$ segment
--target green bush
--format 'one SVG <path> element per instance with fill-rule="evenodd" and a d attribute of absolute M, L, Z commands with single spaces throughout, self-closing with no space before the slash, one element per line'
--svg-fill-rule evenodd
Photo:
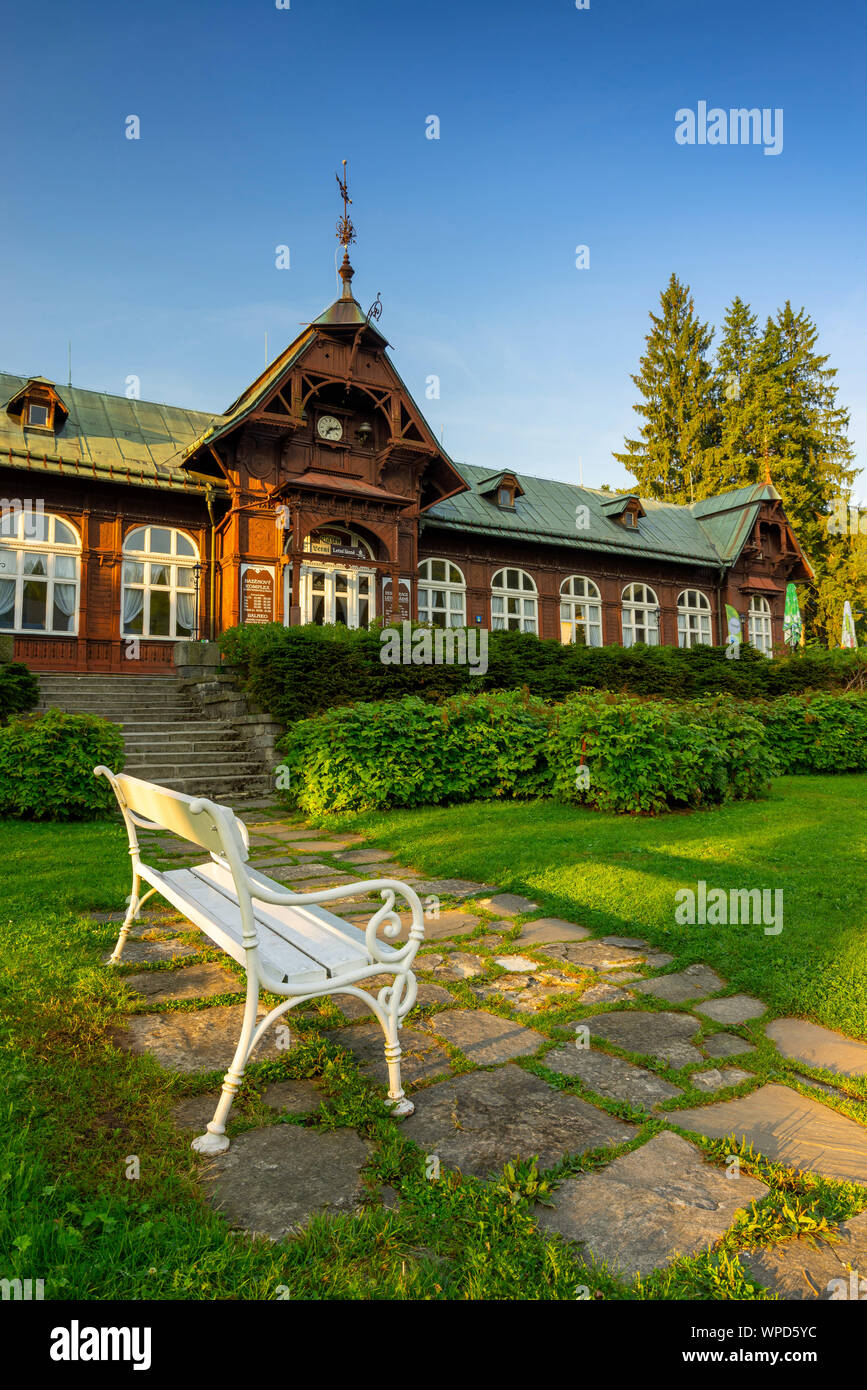
<path fill-rule="evenodd" d="M 10 715 L 32 709 L 38 701 L 39 689 L 37 677 L 23 664 L 16 661 L 0 665 L 0 725 L 5 724 Z"/>
<path fill-rule="evenodd" d="M 769 746 L 775 755 L 782 771 L 789 773 L 822 773 L 867 770 L 867 696 L 858 693 L 834 694 L 820 693 L 784 698 L 771 702 L 760 710 Z"/>
<path fill-rule="evenodd" d="M 551 790 L 556 798 L 606 811 L 655 813 L 665 809 L 713 804 L 727 800 L 761 796 L 776 768 L 765 742 L 761 721 L 726 697 L 679 703 L 586 692 L 569 699 L 560 709 L 549 742 L 549 761 L 553 771 Z"/>
<path fill-rule="evenodd" d="M 467 665 L 386 665 L 381 660 L 380 629 L 350 631 L 341 625 L 292 627 L 272 624 L 232 628 L 219 638 L 225 660 L 238 668 L 254 701 L 285 724 L 359 700 L 377 701 L 415 695 L 426 700 L 439 700 L 464 690 L 468 693 L 525 688 L 540 698 L 559 702 L 584 688 L 682 700 L 728 692 L 743 699 L 765 699 L 817 689 L 867 688 L 867 657 L 864 653 L 813 648 L 769 660 L 745 644 L 737 661 L 727 659 L 723 647 L 700 646 L 689 649 L 644 646 L 592 648 L 539 639 L 530 633 L 494 631 L 488 637 L 488 669 L 484 675 L 475 675 Z"/>
<path fill-rule="evenodd" d="M 308 814 L 416 805 L 499 797 L 533 797 L 548 790 L 550 776 L 545 754 L 550 712 L 546 704 L 517 692 L 453 697 L 436 706 L 415 697 L 332 710 L 292 726 L 278 747 L 288 771 L 290 798 Z"/>
<path fill-rule="evenodd" d="M 548 795 L 610 811 L 651 813 L 670 808 L 707 804 L 761 795 L 776 768 L 759 720 L 725 697 L 680 704 L 584 691 L 558 708 L 520 691 L 458 696 L 435 706 L 416 697 L 333 710 L 293 725 L 279 746 L 292 799 L 308 814 L 508 797 Z M 588 786 L 579 785 L 578 770 L 588 768 Z"/>
<path fill-rule="evenodd" d="M 117 803 L 106 779 L 93 777 L 93 767 L 103 762 L 115 772 L 122 767 L 124 760 L 123 738 L 119 727 L 93 715 L 64 713 L 51 708 L 43 715 L 14 717 L 0 731 L 0 816 L 39 820 L 84 820 L 102 816 Z"/>

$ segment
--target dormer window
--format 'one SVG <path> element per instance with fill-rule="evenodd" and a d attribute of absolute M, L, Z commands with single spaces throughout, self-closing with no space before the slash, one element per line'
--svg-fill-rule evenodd
<path fill-rule="evenodd" d="M 19 418 L 22 428 L 55 433 L 61 431 L 68 417 L 68 408 L 52 383 L 43 377 L 35 377 L 24 382 L 5 405 L 6 413 L 13 418 Z"/>
<path fill-rule="evenodd" d="M 498 491 L 498 506 L 506 508 L 514 508 L 514 494 L 511 488 L 507 487 L 501 487 Z"/>
<path fill-rule="evenodd" d="M 603 512 L 610 520 L 628 529 L 637 529 L 639 519 L 647 515 L 638 496 L 634 494 L 618 494 L 605 499 L 600 504 Z"/>
<path fill-rule="evenodd" d="M 501 472 L 484 479 L 478 483 L 478 490 L 481 496 L 488 498 L 492 503 L 502 509 L 515 510 L 516 498 L 524 495 L 524 490 L 515 474 L 508 471 Z"/>
<path fill-rule="evenodd" d="M 622 524 L 631 529 L 637 529 L 637 515 L 635 511 L 630 509 L 623 513 L 622 518 Z"/>

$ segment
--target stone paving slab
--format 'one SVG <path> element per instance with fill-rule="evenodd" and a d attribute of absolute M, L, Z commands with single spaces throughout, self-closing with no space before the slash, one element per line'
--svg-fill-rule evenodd
<path fill-rule="evenodd" d="M 690 1079 L 696 1088 L 710 1093 L 735 1085 L 752 1078 L 752 1074 L 734 1066 L 721 1069 L 711 1069 L 703 1072 L 691 1073 Z"/>
<path fill-rule="evenodd" d="M 453 879 L 422 879 L 415 882 L 416 891 L 422 896 L 447 896 L 459 898 L 475 898 L 480 893 L 490 891 L 491 886 L 472 881 L 455 878 Z"/>
<path fill-rule="evenodd" d="M 767 1006 L 760 1000 L 744 994 L 738 994 L 725 998 L 695 1005 L 695 1011 L 723 1024 L 739 1024 L 762 1015 L 767 1011 Z"/>
<path fill-rule="evenodd" d="M 171 961 L 198 954 L 202 947 L 187 944 L 178 938 L 173 937 L 167 940 L 127 939 L 120 962 L 123 965 Z M 104 963 L 108 962 L 111 952 L 104 957 Z"/>
<path fill-rule="evenodd" d="M 211 1204 L 234 1227 L 278 1240 L 297 1232 L 314 1213 L 345 1213 L 358 1209 L 365 1191 L 359 1176 L 372 1151 L 372 1145 L 360 1139 L 353 1130 L 342 1128 L 329 1133 L 294 1125 L 278 1125 L 246 1132 L 234 1138 L 228 1151 L 211 1159 L 203 1176 Z"/>
<path fill-rule="evenodd" d="M 469 933 L 479 926 L 481 919 L 477 916 L 458 909 L 440 909 L 439 917 L 429 919 L 425 916 L 424 923 L 425 941 L 435 941 Z M 412 920 L 406 912 L 402 917 L 402 930 L 399 937 L 390 940 L 405 940 L 408 935 Z"/>
<path fill-rule="evenodd" d="M 625 1010 L 618 1012 L 597 1015 L 574 1023 L 573 1027 L 587 1026 L 591 1034 L 602 1038 L 626 1051 L 651 1056 L 677 1069 L 687 1065 L 697 1065 L 703 1060 L 702 1055 L 691 1041 L 699 1026 L 698 1020 L 690 1015 L 662 1011 L 653 1013 L 637 1010 Z"/>
<path fill-rule="evenodd" d="M 538 963 L 529 958 L 516 954 L 497 957 L 494 963 L 511 973 L 533 973 L 541 969 Z"/>
<path fill-rule="evenodd" d="M 349 848 L 352 842 L 346 839 L 302 839 L 295 837 L 294 839 L 287 841 L 287 847 L 290 851 L 299 855 L 317 853 L 336 853 L 342 850 Z"/>
<path fill-rule="evenodd" d="M 327 868 L 316 870 L 312 873 L 296 872 L 301 866 L 288 866 L 284 869 L 274 868 L 270 870 L 269 876 L 281 883 L 291 883 L 298 893 L 321 891 L 329 887 L 341 886 L 358 882 L 353 876 Z"/>
<path fill-rule="evenodd" d="M 701 1045 L 706 1053 L 711 1057 L 720 1058 L 741 1055 L 756 1052 L 755 1046 L 739 1037 L 727 1032 L 719 1032 L 701 1039 Z"/>
<path fill-rule="evenodd" d="M 351 850 L 341 851 L 338 857 L 343 862 L 358 864 L 371 864 L 383 861 L 391 863 L 395 862 L 391 852 L 387 850 L 372 848 L 363 848 Z"/>
<path fill-rule="evenodd" d="M 233 992 L 243 992 L 245 988 L 243 980 L 215 963 L 206 963 L 171 971 L 151 971 L 123 977 L 123 981 L 127 988 L 154 1003 L 175 999 L 207 998 L 211 996 Z"/>
<path fill-rule="evenodd" d="M 622 948 L 607 946 L 595 940 L 553 948 L 545 953 L 552 956 L 556 950 L 558 957 L 566 960 L 580 968 L 595 971 L 601 971 L 619 967 L 628 968 L 636 963 L 636 953 Z"/>
<path fill-rule="evenodd" d="M 635 997 L 629 990 L 615 985 L 607 980 L 603 979 L 590 985 L 581 995 L 582 1003 L 594 1005 L 604 1003 L 612 1004 L 625 1002 Z"/>
<path fill-rule="evenodd" d="M 443 963 L 433 967 L 434 973 L 447 980 L 454 981 L 474 978 L 485 973 L 486 967 L 485 961 L 476 955 L 460 951 L 454 951 L 443 957 Z M 422 957 L 420 963 L 420 968 L 431 969 L 430 965 L 421 964 L 426 959 Z"/>
<path fill-rule="evenodd" d="M 644 959 L 645 966 L 650 969 L 662 969 L 673 963 L 675 957 L 669 954 L 660 952 L 648 952 Z"/>
<path fill-rule="evenodd" d="M 738 1211 L 767 1194 L 768 1187 L 743 1173 L 736 1182 L 726 1178 L 724 1171 L 705 1162 L 697 1149 L 679 1136 L 667 1132 L 655 1136 L 642 1147 L 616 1159 L 600 1171 L 566 1180 L 554 1193 L 552 1209 L 536 1208 L 540 1227 L 582 1243 L 589 1254 L 630 1278 L 646 1275 L 669 1264 L 678 1255 L 694 1256 L 717 1240 L 730 1227 Z"/>
<path fill-rule="evenodd" d="M 614 1057 L 597 1050 L 567 1045 L 551 1050 L 542 1060 L 547 1067 L 564 1075 L 577 1077 L 596 1093 L 611 1099 L 622 1100 L 649 1110 L 656 1104 L 682 1094 L 682 1090 L 660 1077 L 618 1057 Z"/>
<path fill-rule="evenodd" d="M 426 1026 L 460 1050 L 471 1061 L 479 1066 L 489 1066 L 534 1053 L 546 1039 L 539 1033 L 525 1026 L 476 1009 L 456 1009 L 434 1016 Z"/>
<path fill-rule="evenodd" d="M 404 1086 L 411 1083 L 426 1081 L 451 1071 L 451 1064 L 448 1056 L 430 1033 L 403 1026 L 399 1035 L 402 1050 L 401 1073 Z M 368 1024 L 358 1023 L 325 1034 L 329 1040 L 347 1048 L 353 1053 L 362 1072 L 387 1085 L 388 1073 L 384 1052 L 385 1042 L 383 1031 L 378 1022 Z"/>
<path fill-rule="evenodd" d="M 436 1004 L 454 1005 L 455 1001 L 449 992 L 440 986 L 420 979 L 417 983 L 417 1001 L 407 1016 L 408 1021 L 412 1021 L 414 1009 L 419 1006 L 424 1006 Z M 338 994 L 331 996 L 344 1016 L 351 1021 L 373 1016 L 373 1009 L 362 1000 L 352 995 Z M 375 997 L 381 988 L 393 982 L 393 977 L 385 975 L 359 982 L 359 986 L 364 988 Z"/>
<path fill-rule="evenodd" d="M 312 1081 L 304 1079 L 289 1080 L 270 1083 L 264 1090 L 261 1097 L 264 1104 L 276 1110 L 298 1114 L 315 1112 L 319 1109 L 321 1098 L 318 1088 Z"/>
<path fill-rule="evenodd" d="M 507 1161 L 537 1157 L 541 1168 L 555 1166 L 566 1154 L 580 1154 L 590 1149 L 626 1142 L 636 1134 L 635 1127 L 612 1117 L 575 1096 L 557 1090 L 516 1066 L 509 1065 L 492 1072 L 478 1071 L 454 1077 L 428 1088 L 417 1099 L 416 1113 L 403 1122 L 400 1132 L 448 1165 L 482 1178 L 498 1172 Z"/>
<path fill-rule="evenodd" d="M 785 1018 L 772 1021 L 765 1030 L 766 1036 L 774 1042 L 784 1057 L 811 1066 L 824 1069 L 842 1076 L 867 1076 L 867 1043 L 857 1041 L 837 1032 L 800 1019 Z"/>
<path fill-rule="evenodd" d="M 646 981 L 636 986 L 637 992 L 648 994 L 672 1003 L 680 1003 L 710 995 L 725 987 L 726 981 L 709 968 L 701 964 L 693 964 L 681 971 Z"/>
<path fill-rule="evenodd" d="M 782 1299 L 798 1301 L 843 1301 L 851 1299 L 867 1300 L 867 1213 L 862 1213 L 834 1228 L 840 1239 L 832 1243 L 818 1237 L 816 1244 L 795 1239 L 768 1248 L 739 1253 L 740 1263 L 756 1280 Z"/>
<path fill-rule="evenodd" d="M 514 944 L 518 947 L 524 947 L 562 942 L 575 942 L 583 940 L 592 935 L 587 927 L 556 918 L 539 918 L 522 925 L 520 935 Z"/>
<path fill-rule="evenodd" d="M 644 939 L 633 937 L 614 935 L 610 935 L 601 938 L 603 944 L 638 951 L 646 951 L 650 949 L 650 944 Z"/>
<path fill-rule="evenodd" d="M 867 1127 L 838 1113 L 819 1101 L 802 1095 L 785 1086 L 773 1083 L 763 1086 L 747 1096 L 677 1113 L 677 1124 L 709 1137 L 720 1138 L 733 1134 L 739 1139 L 743 1136 L 768 1158 L 801 1171 L 812 1171 L 826 1177 L 867 1184 Z"/>
<path fill-rule="evenodd" d="M 523 896 L 510 893 L 500 893 L 482 900 L 482 904 L 486 909 L 500 913 L 507 917 L 513 917 L 538 909 L 538 904 Z M 490 891 L 484 885 L 478 885 L 484 891 Z"/>
<path fill-rule="evenodd" d="M 167 1070 L 185 1073 L 227 1070 L 236 1049 L 243 1021 L 244 1004 L 216 1005 L 200 1011 L 132 1015 L 124 1028 L 117 1030 L 116 1040 L 119 1047 L 139 1055 L 150 1054 Z M 285 1055 L 285 1050 L 277 1047 L 276 1027 L 283 1025 L 283 1020 L 278 1020 L 259 1043 L 251 1060 L 255 1062 L 275 1059 Z M 259 1017 L 264 1017 L 267 1010 L 260 1008 Z"/>

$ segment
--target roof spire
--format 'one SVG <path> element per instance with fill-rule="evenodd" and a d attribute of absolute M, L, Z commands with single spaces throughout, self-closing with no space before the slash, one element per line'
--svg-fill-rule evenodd
<path fill-rule="evenodd" d="M 340 272 L 343 283 L 341 294 L 343 300 L 353 299 L 351 283 L 354 272 L 348 257 L 348 246 L 356 240 L 355 230 L 348 213 L 348 207 L 352 201 L 348 193 L 348 177 L 347 162 L 345 158 L 342 162 L 343 168 L 343 178 L 337 173 L 336 178 L 344 206 L 343 214 L 336 224 L 337 239 L 344 248 L 344 254 Z"/>

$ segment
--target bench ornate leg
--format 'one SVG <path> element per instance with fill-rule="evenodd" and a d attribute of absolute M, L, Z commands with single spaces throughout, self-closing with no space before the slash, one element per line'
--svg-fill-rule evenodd
<path fill-rule="evenodd" d="M 129 901 L 129 905 L 120 931 L 117 943 L 108 963 L 119 963 L 129 932 L 131 924 L 138 917 L 139 909 L 141 904 L 139 895 L 142 881 L 134 871 L 132 891 Z"/>
<path fill-rule="evenodd" d="M 248 975 L 247 999 L 241 1035 L 231 1064 L 226 1074 L 213 1119 L 208 1123 L 206 1132 L 192 1141 L 191 1147 L 199 1153 L 213 1155 L 225 1152 L 230 1147 L 230 1141 L 225 1133 L 225 1125 L 235 1097 L 242 1083 L 252 1035 L 255 1027 L 258 1007 L 258 983 Z"/>
<path fill-rule="evenodd" d="M 400 998 L 403 993 L 403 981 L 395 980 L 388 1003 L 385 1052 L 389 1078 L 389 1086 L 387 1103 L 393 1115 L 400 1117 L 412 1114 L 415 1108 L 414 1103 L 406 1097 L 402 1086 L 400 1062 L 402 1051 L 399 1040 L 399 1020 L 397 1016 Z"/>

